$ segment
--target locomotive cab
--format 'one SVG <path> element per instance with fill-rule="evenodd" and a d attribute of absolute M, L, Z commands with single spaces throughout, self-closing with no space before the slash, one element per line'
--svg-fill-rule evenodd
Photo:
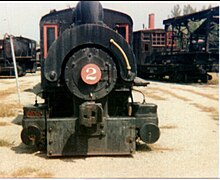
<path fill-rule="evenodd" d="M 65 29 L 50 46 L 46 58 L 43 62 L 42 67 L 41 82 L 43 98 L 45 99 L 45 103 L 24 107 L 23 130 L 21 136 L 24 143 L 28 145 L 33 145 L 46 148 L 48 156 L 87 155 L 127 155 L 133 153 L 136 148 L 136 139 L 141 138 L 141 140 L 147 143 L 153 143 L 158 140 L 160 133 L 158 126 L 157 110 L 157 106 L 153 104 L 129 102 L 132 97 L 132 89 L 136 75 L 136 64 L 133 52 L 127 40 L 114 29 L 106 25 L 105 21 L 110 21 L 103 16 L 104 12 L 100 3 L 98 2 L 83 1 L 78 4 L 72 15 L 74 22 L 70 23 L 70 27 Z M 129 16 L 113 11 L 107 11 L 108 14 L 119 15 L 119 19 L 127 19 L 127 21 L 131 21 Z M 124 22 L 115 22 L 115 24 L 124 24 Z M 130 37 L 131 33 L 125 36 Z"/>

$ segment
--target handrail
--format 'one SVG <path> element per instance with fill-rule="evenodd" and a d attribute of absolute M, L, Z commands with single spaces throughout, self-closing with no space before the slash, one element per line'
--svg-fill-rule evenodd
<path fill-rule="evenodd" d="M 130 75 L 131 67 L 129 63 L 128 59 L 123 49 L 112 39 L 110 39 L 110 43 L 112 43 L 121 53 L 124 58 L 125 62 L 127 66 L 128 67 L 126 67 L 128 71 L 128 75 L 129 73 Z"/>

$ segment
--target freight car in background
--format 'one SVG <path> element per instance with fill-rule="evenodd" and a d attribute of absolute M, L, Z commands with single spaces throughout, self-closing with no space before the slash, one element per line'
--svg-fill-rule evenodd
<path fill-rule="evenodd" d="M 27 73 L 35 73 L 36 71 L 36 41 L 20 36 L 16 37 L 12 37 L 14 46 L 14 51 L 17 65 L 18 75 L 19 76 L 23 76 Z M 4 39 L 0 40 L 0 75 L 14 76 L 15 75 L 11 50 L 11 47 L 10 40 L 9 36 L 5 36 Z"/>
<path fill-rule="evenodd" d="M 212 78 L 207 72 L 219 72 L 219 7 L 215 7 L 213 8 L 191 14 L 164 20 L 165 29 L 154 29 L 154 14 L 149 15 L 149 29 L 141 30 L 134 33 L 134 37 L 133 46 L 137 61 L 138 72 L 138 76 L 147 79 L 163 80 L 167 79 L 174 82 L 203 82 L 205 83 Z"/>
<path fill-rule="evenodd" d="M 133 31 L 132 30 L 133 23 L 131 17 L 123 13 L 111 10 L 103 9 L 101 4 L 96 1 L 82 1 L 74 8 L 58 11 L 54 11 L 42 18 L 40 23 L 42 64 L 41 73 L 41 88 L 38 94 L 42 94 L 42 98 L 45 99 L 45 103 L 26 106 L 24 108 L 24 117 L 22 122 L 23 128 L 21 135 L 23 143 L 46 149 L 48 157 L 55 156 L 82 155 L 128 155 L 133 153 L 136 148 L 136 140 L 140 139 L 147 144 L 154 143 L 159 139 L 160 131 L 158 126 L 157 105 L 143 101 L 142 103 L 134 102 L 132 94 L 132 87 L 135 85 L 146 85 L 144 84 L 137 84 L 134 80 L 137 72 L 135 56 L 131 47 Z"/>

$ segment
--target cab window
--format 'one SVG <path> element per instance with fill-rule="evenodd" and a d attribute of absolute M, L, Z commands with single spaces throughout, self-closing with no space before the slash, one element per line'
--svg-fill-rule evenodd
<path fill-rule="evenodd" d="M 117 29 L 116 27 L 116 32 L 117 32 L 123 36 L 127 43 L 129 43 L 129 25 L 127 24 L 118 24 L 116 25 Z"/>
<path fill-rule="evenodd" d="M 48 57 L 47 56 L 48 51 L 53 42 L 57 39 L 58 35 L 58 25 L 56 24 L 45 24 L 44 27 L 44 58 Z"/>

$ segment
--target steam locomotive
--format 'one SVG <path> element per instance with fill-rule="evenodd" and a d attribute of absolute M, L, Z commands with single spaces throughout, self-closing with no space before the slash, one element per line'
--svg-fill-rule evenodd
<path fill-rule="evenodd" d="M 101 3 L 94 1 L 82 1 L 77 4 L 76 8 L 72 8 L 59 11 L 52 11 L 40 20 L 41 38 L 41 56 L 46 59 L 42 59 L 41 86 L 41 90 L 37 93 L 42 95 L 45 102 L 41 104 L 37 103 L 30 105 L 24 107 L 24 117 L 22 121 L 23 129 L 21 133 L 22 142 L 27 145 L 36 146 L 40 148 L 46 148 L 47 156 L 107 155 L 129 155 L 136 151 L 136 142 L 139 139 L 148 144 L 154 143 L 159 139 L 160 133 L 158 126 L 157 106 L 155 104 L 134 102 L 132 95 L 132 87 L 136 85 L 146 85 L 143 83 L 136 83 L 135 78 L 137 73 L 137 69 L 134 55 L 131 47 L 132 39 L 132 29 L 133 23 L 131 17 L 123 13 L 107 9 L 103 9 Z"/>
<path fill-rule="evenodd" d="M 14 46 L 14 50 L 17 66 L 18 77 L 19 76 L 23 76 L 27 73 L 35 73 L 37 68 L 36 63 L 36 41 L 20 36 L 16 37 L 12 37 L 13 42 Z M 8 75 L 13 76 L 15 75 L 11 50 L 10 39 L 7 35 L 3 38 L 5 39 L 0 40 L 0 75 Z"/>

